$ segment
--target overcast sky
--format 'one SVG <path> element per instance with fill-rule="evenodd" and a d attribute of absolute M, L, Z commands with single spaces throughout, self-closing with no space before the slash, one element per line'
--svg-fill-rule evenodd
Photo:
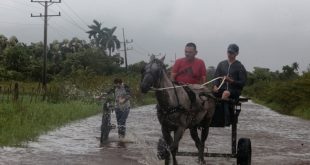
<path fill-rule="evenodd" d="M 172 65 L 174 58 L 184 57 L 184 47 L 187 42 L 197 43 L 198 57 L 204 60 L 207 66 L 216 66 L 221 60 L 226 59 L 226 51 L 228 44 L 235 43 L 239 45 L 240 51 L 238 58 L 250 72 L 256 66 L 269 68 L 273 71 L 282 69 L 282 65 L 291 65 L 294 61 L 299 64 L 301 70 L 306 70 L 310 63 L 310 0 L 305 0 L 62 0 L 62 3 L 54 4 L 49 7 L 49 14 L 57 14 L 60 10 L 62 17 L 49 17 L 49 26 L 48 41 L 70 39 L 75 36 L 88 41 L 88 37 L 85 32 L 94 19 L 102 22 L 105 27 L 118 27 L 115 33 L 122 41 L 122 28 L 125 28 L 125 35 L 128 40 L 133 39 L 133 43 L 127 46 L 133 48 L 128 54 L 128 62 L 133 63 L 148 59 L 148 54 L 166 54 L 166 64 Z M 31 18 L 30 13 L 37 14 L 44 13 L 43 8 L 39 3 L 32 3 L 28 0 L 0 0 L 0 33 L 8 37 L 14 35 L 23 43 L 43 41 L 43 20 L 39 18 Z"/>

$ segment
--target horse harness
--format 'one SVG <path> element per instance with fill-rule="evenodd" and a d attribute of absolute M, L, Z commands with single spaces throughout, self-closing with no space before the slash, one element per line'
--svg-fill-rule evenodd
<path fill-rule="evenodd" d="M 183 87 L 186 92 L 188 95 L 191 102 L 190 108 L 192 109 L 188 110 L 187 110 L 180 104 L 179 99 L 174 83 L 173 82 L 174 90 L 177 100 L 177 106 L 163 106 L 166 108 L 161 108 L 160 105 L 156 105 L 159 106 L 157 109 L 159 108 L 160 112 L 162 113 L 165 118 L 165 120 L 169 122 L 170 124 L 174 124 L 174 121 L 170 119 L 170 115 L 171 115 L 178 112 L 187 114 L 186 115 L 186 121 L 190 120 L 190 122 L 191 124 L 195 122 L 195 116 L 199 111 L 193 109 L 193 104 L 196 104 L 196 94 L 187 86 Z M 210 96 L 209 94 L 204 92 L 200 92 L 199 94 L 199 98 L 203 101 L 201 105 L 199 105 L 203 107 L 205 103 L 208 100 L 203 100 L 202 97 L 203 96 L 210 98 Z M 166 110 L 163 110 L 164 109 Z"/>
<path fill-rule="evenodd" d="M 161 108 L 158 104 L 160 111 L 171 124 L 173 124 L 173 122 L 169 117 L 170 115 L 178 112 L 185 113 L 187 117 L 186 122 L 189 118 L 191 123 L 195 121 L 195 116 L 198 111 L 192 109 L 194 103 L 195 105 L 196 103 L 196 94 L 187 86 L 185 86 L 183 87 L 187 94 L 189 98 L 191 103 L 190 108 L 191 106 L 191 110 L 187 110 L 180 104 L 178 95 L 176 90 L 175 83 L 172 83 L 173 85 L 174 92 L 176 96 L 177 100 L 177 106 L 165 106 L 165 108 Z M 146 70 L 147 71 L 143 74 L 149 74 L 153 77 L 161 77 L 164 71 L 162 68 L 160 71 L 157 75 L 150 71 Z M 202 105 L 199 105 L 203 107 L 205 103 L 206 100 L 203 100 Z M 158 80 L 158 81 L 153 84 L 153 85 L 158 84 L 159 81 L 160 83 L 160 78 Z M 203 94 L 200 93 L 199 96 L 200 100 Z M 149 67 L 149 68 L 147 69 L 152 68 L 153 62 Z M 156 63 L 158 62 L 154 60 L 155 64 Z M 166 110 L 163 110 L 164 109 Z"/>

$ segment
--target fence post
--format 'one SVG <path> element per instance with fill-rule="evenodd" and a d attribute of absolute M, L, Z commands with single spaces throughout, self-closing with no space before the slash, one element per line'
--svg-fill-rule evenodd
<path fill-rule="evenodd" d="M 3 97 L 1 96 L 5 94 L 3 93 L 2 92 L 2 86 L 0 86 L 0 102 L 2 102 L 4 100 L 2 99 L 4 96 Z"/>
<path fill-rule="evenodd" d="M 14 91 L 13 96 L 14 94 L 13 98 L 13 101 L 17 101 L 19 96 L 19 88 L 18 83 L 15 83 L 14 87 Z"/>

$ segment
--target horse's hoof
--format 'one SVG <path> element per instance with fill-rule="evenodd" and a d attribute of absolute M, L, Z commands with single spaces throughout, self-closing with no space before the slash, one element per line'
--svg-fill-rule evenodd
<path fill-rule="evenodd" d="M 199 164 L 202 165 L 206 165 L 206 161 L 204 160 L 199 160 Z"/>
<path fill-rule="evenodd" d="M 160 138 L 158 143 L 157 150 L 157 155 L 158 159 L 163 160 L 169 158 L 170 154 L 168 150 L 167 149 L 167 145 L 164 139 Z"/>

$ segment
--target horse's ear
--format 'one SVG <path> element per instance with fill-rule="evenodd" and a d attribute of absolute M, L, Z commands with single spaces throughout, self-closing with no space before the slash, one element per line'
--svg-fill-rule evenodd
<path fill-rule="evenodd" d="M 153 61 L 155 59 L 155 55 L 151 55 L 150 57 L 150 61 Z"/>
<path fill-rule="evenodd" d="M 160 61 L 164 63 L 165 57 L 164 55 L 160 60 Z"/>

